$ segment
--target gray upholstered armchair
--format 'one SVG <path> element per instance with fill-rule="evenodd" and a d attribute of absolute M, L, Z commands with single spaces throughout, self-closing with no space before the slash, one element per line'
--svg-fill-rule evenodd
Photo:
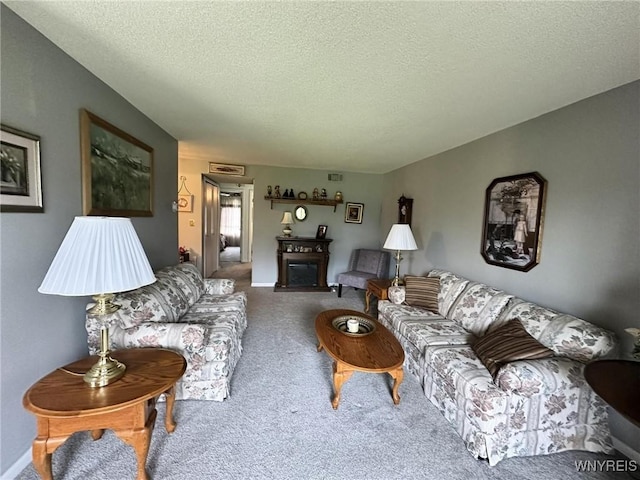
<path fill-rule="evenodd" d="M 374 278 L 388 278 L 389 273 L 390 253 L 382 250 L 356 249 L 351 254 L 348 271 L 338 275 L 338 297 L 341 297 L 343 285 L 350 286 L 357 288 L 366 289 L 368 280 Z"/>

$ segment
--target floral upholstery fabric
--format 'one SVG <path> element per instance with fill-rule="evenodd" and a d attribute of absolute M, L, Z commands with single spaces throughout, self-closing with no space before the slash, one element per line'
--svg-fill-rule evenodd
<path fill-rule="evenodd" d="M 441 270 L 432 270 L 426 275 L 432 277 L 436 276 L 440 278 L 440 291 L 438 295 L 439 313 L 449 319 L 449 310 L 468 284 L 469 280 L 458 276 L 452 273 Z"/>
<path fill-rule="evenodd" d="M 496 319 L 508 302 L 513 296 L 504 293 L 480 283 L 470 283 L 457 298 L 448 313 L 447 317 L 457 322 L 467 330 L 478 336 L 484 335 L 489 327 L 494 323 Z"/>
<path fill-rule="evenodd" d="M 569 315 L 561 314 L 442 270 L 433 270 L 427 276 L 439 276 L 441 281 L 440 303 L 441 315 L 436 315 L 422 308 L 394 304 L 386 300 L 378 301 L 379 321 L 393 332 L 405 351 L 405 367 L 420 380 L 425 394 L 451 424 L 474 456 L 487 459 L 492 466 L 507 457 L 549 454 L 566 450 L 581 450 L 612 453 L 606 406 L 585 382 L 583 374 L 584 361 L 610 354 L 616 347 L 616 338 L 611 332 Z M 519 318 L 527 331 L 536 339 L 556 353 L 553 358 L 509 362 L 498 371 L 495 381 L 471 348 L 475 332 L 487 332 L 514 318 Z"/>
<path fill-rule="evenodd" d="M 157 283 L 116 296 L 115 302 L 123 306 L 107 319 L 110 325 L 110 349 L 156 347 L 167 348 L 181 353 L 187 361 L 186 372 L 176 386 L 176 399 L 196 399 L 221 401 L 229 395 L 230 379 L 242 352 L 241 339 L 247 325 L 245 292 L 233 292 L 234 280 L 219 280 L 211 282 L 194 279 L 194 273 L 199 275 L 197 269 L 181 264 L 175 267 L 167 267 L 156 272 Z M 99 350 L 101 321 L 87 313 L 86 324 L 90 354 L 96 354 Z M 198 291 L 200 295 L 188 309 L 191 299 Z"/>

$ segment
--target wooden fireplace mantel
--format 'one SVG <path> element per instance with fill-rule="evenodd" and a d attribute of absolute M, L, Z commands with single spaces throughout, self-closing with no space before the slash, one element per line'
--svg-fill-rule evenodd
<path fill-rule="evenodd" d="M 326 279 L 329 259 L 329 245 L 332 239 L 318 239 L 311 237 L 289 237 L 279 236 L 275 238 L 278 243 L 277 253 L 278 273 L 278 279 L 273 291 L 289 291 L 293 292 L 308 291 L 331 291 Z M 296 284 L 290 274 L 290 268 L 300 265 L 316 265 L 316 274 L 313 281 L 302 284 Z"/>

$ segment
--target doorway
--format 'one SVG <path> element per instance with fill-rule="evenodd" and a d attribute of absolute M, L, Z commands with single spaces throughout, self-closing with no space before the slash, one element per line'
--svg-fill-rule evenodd
<path fill-rule="evenodd" d="M 202 241 L 203 263 L 203 275 L 206 279 L 219 269 L 220 219 L 220 192 L 219 187 L 215 182 L 203 175 L 202 180 L 202 200 L 203 204 L 202 213 L 203 237 Z"/>

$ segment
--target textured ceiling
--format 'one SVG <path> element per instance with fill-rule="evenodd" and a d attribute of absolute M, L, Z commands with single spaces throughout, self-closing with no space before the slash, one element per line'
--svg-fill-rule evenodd
<path fill-rule="evenodd" d="M 337 2 L 51 1 L 3 2 L 177 139 L 181 158 L 202 159 L 228 163 L 309 167 L 345 171 L 386 172 L 640 78 L 640 2 Z"/>

